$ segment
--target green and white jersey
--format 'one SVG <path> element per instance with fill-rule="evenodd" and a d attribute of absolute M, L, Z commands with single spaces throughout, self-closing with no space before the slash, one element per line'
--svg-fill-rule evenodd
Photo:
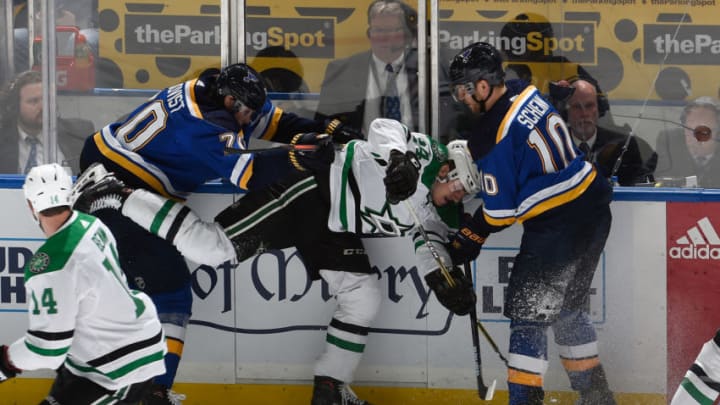
<path fill-rule="evenodd" d="M 408 209 L 407 204 L 411 205 L 423 227 L 446 264 L 450 265 L 451 261 L 444 247 L 450 230 L 448 223 L 456 227 L 457 221 L 440 215 L 438 208 L 433 205 L 429 190 L 436 179 L 440 166 L 447 161 L 447 149 L 426 134 L 409 132 L 405 126 L 394 120 L 376 119 L 371 123 L 367 141 L 351 141 L 341 151 L 337 152 L 330 173 L 331 210 L 328 223 L 330 229 L 337 232 L 352 232 L 367 236 L 385 236 L 389 237 L 412 236 L 420 269 L 423 273 L 438 268 L 417 228 L 413 215 Z M 383 180 L 391 150 L 414 152 L 421 166 L 419 183 L 416 192 L 407 200 L 394 205 L 387 202 Z M 457 216 L 457 205 L 454 212 Z"/>
<path fill-rule="evenodd" d="M 75 211 L 67 222 L 40 247 L 25 267 L 25 285 L 29 307 L 29 328 L 25 335 L 10 346 L 9 355 L 15 366 L 23 370 L 56 369 L 63 364 L 74 374 L 88 379 L 110 390 L 116 390 L 130 384 L 147 380 L 165 372 L 163 360 L 166 348 L 161 326 L 154 306 L 149 297 L 143 293 L 129 288 L 119 264 L 115 239 L 108 228 L 97 218 Z"/>

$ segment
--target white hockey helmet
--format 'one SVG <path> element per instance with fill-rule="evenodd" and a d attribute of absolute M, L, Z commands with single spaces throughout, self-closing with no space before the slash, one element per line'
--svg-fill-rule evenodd
<path fill-rule="evenodd" d="M 482 187 L 481 177 L 476 165 L 472 158 L 467 145 L 467 140 L 453 140 L 447 144 L 448 154 L 448 160 L 452 161 L 454 168 L 449 172 L 448 177 L 451 180 L 459 179 L 462 184 L 465 191 L 469 196 L 473 196 L 480 192 Z"/>
<path fill-rule="evenodd" d="M 50 208 L 62 206 L 71 206 L 70 197 L 72 186 L 72 178 L 63 167 L 56 163 L 37 166 L 32 168 L 27 175 L 23 187 L 24 195 L 26 199 L 30 201 L 35 212 L 38 213 Z"/>

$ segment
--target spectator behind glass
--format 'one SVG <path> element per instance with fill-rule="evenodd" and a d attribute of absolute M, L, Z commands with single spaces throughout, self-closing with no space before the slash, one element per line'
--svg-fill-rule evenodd
<path fill-rule="evenodd" d="M 0 92 L 0 156 L 4 156 L 0 163 L 0 173 L 26 173 L 33 166 L 52 162 L 45 162 L 42 130 L 43 126 L 42 118 L 43 110 L 42 102 L 43 94 L 41 73 L 36 71 L 27 71 L 20 74 Z M 59 145 L 57 156 L 58 163 L 70 166 L 74 174 L 79 170 L 78 160 L 85 138 L 94 132 L 94 127 L 91 121 L 76 118 L 72 119 L 57 118 L 57 141 Z"/>
<path fill-rule="evenodd" d="M 612 173 L 618 159 L 629 135 L 598 126 L 599 117 L 598 93 L 594 84 L 586 80 L 581 79 L 567 84 L 574 89 L 573 93 L 561 107 L 573 137 L 573 141 L 578 148 L 586 154 L 586 160 L 593 162 L 598 166 L 606 177 L 617 175 L 619 184 L 623 186 L 631 186 L 636 184 L 653 182 L 653 174 L 657 161 L 657 155 L 646 141 L 636 136 L 630 139 L 627 150 L 622 156 L 621 163 L 616 173 Z"/>
<path fill-rule="evenodd" d="M 664 178 L 679 179 L 691 176 L 696 176 L 698 186 L 708 188 L 720 188 L 720 159 L 717 152 L 718 138 L 717 134 L 720 127 L 720 107 L 717 100 L 711 97 L 699 97 L 685 106 L 681 114 L 680 121 L 685 128 L 675 128 L 663 131 L 659 135 L 657 140 L 658 162 L 656 176 L 660 182 Z M 696 139 L 692 130 L 702 125 L 707 126 L 713 132 L 710 140 L 703 142 Z M 668 184 L 674 184 L 670 180 Z"/>
<path fill-rule="evenodd" d="M 418 65 L 416 44 L 417 14 L 410 6 L 397 0 L 376 0 L 368 7 L 368 25 L 367 36 L 370 42 L 371 50 L 359 53 L 346 58 L 330 62 L 327 67 L 321 89 L 320 99 L 316 113 L 316 119 L 323 119 L 327 117 L 336 117 L 351 127 L 360 128 L 366 133 L 370 123 L 374 118 L 382 117 L 398 119 L 413 130 L 418 130 Z M 397 101 L 400 110 L 391 108 Z M 391 73 L 388 66 L 392 67 Z"/>

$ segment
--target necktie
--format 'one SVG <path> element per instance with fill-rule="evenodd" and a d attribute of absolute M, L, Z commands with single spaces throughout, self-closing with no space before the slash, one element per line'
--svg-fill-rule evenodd
<path fill-rule="evenodd" d="M 581 142 L 581 143 L 579 146 L 580 150 L 584 153 L 586 162 L 587 161 L 590 161 L 590 149 L 589 145 L 585 142 Z"/>
<path fill-rule="evenodd" d="M 27 174 L 31 169 L 37 165 L 37 146 L 39 141 L 35 137 L 29 136 L 24 140 L 30 147 L 27 161 L 24 169 L 24 173 Z"/>
<path fill-rule="evenodd" d="M 383 99 L 383 112 L 382 110 L 383 117 L 393 119 L 400 121 L 401 119 L 400 103 L 396 81 L 397 75 L 391 64 L 387 64 L 385 69 L 388 74 L 385 89 L 385 95 Z"/>

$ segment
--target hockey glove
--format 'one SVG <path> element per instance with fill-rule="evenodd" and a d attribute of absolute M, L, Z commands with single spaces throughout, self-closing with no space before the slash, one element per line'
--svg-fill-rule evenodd
<path fill-rule="evenodd" d="M 357 139 L 364 139 L 363 133 L 359 130 L 351 127 L 345 124 L 338 119 L 329 119 L 325 121 L 326 128 L 325 129 L 326 133 L 332 136 L 334 142 L 339 143 L 346 143 L 352 140 Z"/>
<path fill-rule="evenodd" d="M 9 358 L 8 351 L 8 346 L 4 345 L 0 345 L 0 382 L 3 382 L 9 379 L 14 377 L 22 371 L 16 368 L 11 362 Z"/>
<path fill-rule="evenodd" d="M 414 153 L 409 151 L 404 154 L 396 150 L 392 150 L 390 154 L 390 161 L 386 171 L 386 175 L 383 180 L 386 188 L 386 200 L 392 204 L 396 204 L 408 198 L 414 194 L 417 188 L 418 184 L 420 165 Z"/>
<path fill-rule="evenodd" d="M 86 213 L 91 213 L 105 208 L 120 210 L 124 202 L 132 191 L 131 189 L 125 187 L 124 183 L 115 177 L 113 173 L 106 170 L 103 165 L 98 162 L 92 165 L 81 174 L 73 186 L 71 193 L 71 203 L 74 209 Z"/>
<path fill-rule="evenodd" d="M 482 234 L 476 220 L 469 214 L 465 212 L 458 231 L 449 237 L 449 243 L 447 248 L 453 263 L 457 265 L 474 260 L 480 253 L 482 246 L 487 238 L 488 234 Z"/>
<path fill-rule="evenodd" d="M 425 276 L 426 283 L 435 293 L 440 303 L 446 308 L 457 315 L 465 315 L 469 313 L 476 304 L 476 296 L 472 281 L 467 278 L 459 268 L 454 268 L 450 271 L 450 275 L 456 285 L 451 287 L 442 273 L 440 267 Z"/>
<path fill-rule="evenodd" d="M 295 135 L 291 141 L 290 145 L 315 145 L 316 148 L 307 150 L 293 149 L 289 151 L 289 158 L 292 165 L 299 171 L 320 171 L 327 170 L 334 159 L 334 146 L 331 138 L 328 134 L 308 133 L 300 133 Z"/>

